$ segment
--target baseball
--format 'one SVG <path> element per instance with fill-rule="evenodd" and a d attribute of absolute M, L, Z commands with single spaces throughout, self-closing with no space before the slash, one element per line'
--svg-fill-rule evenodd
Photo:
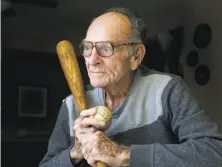
<path fill-rule="evenodd" d="M 112 118 L 112 113 L 109 108 L 108 108 L 105 106 L 96 106 L 97 113 L 93 116 L 96 120 L 101 120 L 105 121 L 106 125 L 105 123 L 105 127 L 97 127 L 100 129 L 104 129 L 108 128 L 109 124 L 110 125 Z"/>

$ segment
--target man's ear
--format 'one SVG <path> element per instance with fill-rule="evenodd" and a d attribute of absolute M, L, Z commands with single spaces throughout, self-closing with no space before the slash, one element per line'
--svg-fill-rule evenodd
<path fill-rule="evenodd" d="M 143 44 L 139 44 L 135 49 L 136 49 L 135 52 L 134 56 L 133 54 L 130 60 L 131 62 L 131 70 L 134 70 L 138 68 L 138 67 L 141 63 L 144 57 L 146 50 L 144 45 Z"/>

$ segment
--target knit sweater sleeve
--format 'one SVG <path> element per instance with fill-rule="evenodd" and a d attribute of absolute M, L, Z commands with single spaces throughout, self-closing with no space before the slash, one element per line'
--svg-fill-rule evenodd
<path fill-rule="evenodd" d="M 39 167 L 73 167 L 73 165 L 70 158 L 70 154 L 69 153 L 71 148 L 71 144 L 69 132 L 69 127 L 68 123 L 69 121 L 67 107 L 65 101 L 60 108 L 56 123 L 53 131 L 51 135 L 49 140 L 48 145 L 47 151 L 43 158 L 39 164 Z"/>
<path fill-rule="evenodd" d="M 217 125 L 210 120 L 204 110 L 204 109 L 199 106 L 184 81 L 179 77 L 174 77 L 168 84 L 163 92 L 162 97 L 162 106 L 172 131 L 177 137 L 179 141 L 179 144 L 163 144 L 157 143 L 146 145 L 132 145 L 131 148 L 130 166 L 133 167 L 139 166 L 142 167 L 164 167 L 168 166 L 173 167 L 217 167 L 222 166 L 222 134 L 219 133 Z"/>

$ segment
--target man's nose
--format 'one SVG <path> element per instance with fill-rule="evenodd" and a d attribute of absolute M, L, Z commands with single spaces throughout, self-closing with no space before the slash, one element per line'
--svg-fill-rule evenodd
<path fill-rule="evenodd" d="M 95 47 L 93 47 L 92 53 L 89 59 L 90 59 L 90 64 L 93 65 L 100 63 L 102 61 L 101 57 L 100 57 L 98 52 L 97 51 Z"/>

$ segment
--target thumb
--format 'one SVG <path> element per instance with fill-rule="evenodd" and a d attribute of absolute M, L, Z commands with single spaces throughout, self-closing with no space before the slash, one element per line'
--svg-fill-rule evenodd
<path fill-rule="evenodd" d="M 97 112 L 97 111 L 96 107 L 86 110 L 84 110 L 80 113 L 80 117 L 84 118 L 82 117 L 88 117 L 96 114 Z"/>

